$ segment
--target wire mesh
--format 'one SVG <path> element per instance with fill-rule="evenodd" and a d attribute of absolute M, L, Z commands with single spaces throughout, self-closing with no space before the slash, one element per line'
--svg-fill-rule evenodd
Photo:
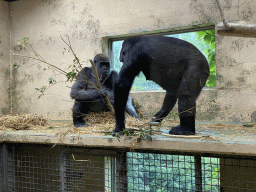
<path fill-rule="evenodd" d="M 104 191 L 105 181 L 105 169 L 104 156 L 95 156 L 67 154 L 67 157 L 65 161 L 65 181 L 66 191 L 71 191 L 69 192 L 78 191 Z"/>
<path fill-rule="evenodd" d="M 18 146 L 15 151 L 13 162 L 10 162 L 10 166 L 15 170 L 15 181 L 14 179 L 15 184 L 12 191 L 24 191 L 28 192 L 41 191 L 59 191 L 61 188 L 60 181 L 60 177 L 59 156 L 55 149 L 49 147 L 33 146 Z"/>
<path fill-rule="evenodd" d="M 220 175 L 220 180 L 222 188 L 222 191 L 237 191 L 241 192 L 250 191 L 255 191 L 256 189 L 256 161 L 251 159 L 242 159 L 236 158 L 238 159 L 225 158 L 221 158 L 220 160 L 221 166 Z"/>
<path fill-rule="evenodd" d="M 187 155 L 179 154 L 162 154 L 160 152 L 149 153 L 146 151 L 133 152 L 121 151 L 112 150 L 116 153 L 110 154 L 103 149 L 101 153 L 92 149 L 88 152 L 77 147 L 70 149 L 64 146 L 53 148 L 49 146 L 18 144 L 14 148 L 6 150 L 0 150 L 1 154 L 0 163 L 0 191 L 13 191 L 17 192 L 24 191 L 29 192 L 46 191 L 85 192 L 98 191 L 113 192 L 126 191 L 131 192 L 135 191 L 164 192 L 202 191 L 206 192 L 229 191 L 255 191 L 256 187 L 256 163 L 254 158 L 236 156 L 232 157 L 205 157 L 198 154 Z"/>
<path fill-rule="evenodd" d="M 2 166 L 3 168 L 3 163 L 2 158 L 3 160 L 3 154 L 2 156 L 3 152 L 3 150 L 2 152 L 3 148 L 1 146 L 0 144 L 0 188 L 3 181 L 3 180 L 2 176 L 3 170 Z"/>
<path fill-rule="evenodd" d="M 128 187 L 129 191 L 175 191 L 198 191 L 196 185 L 197 181 L 196 176 L 197 171 L 195 168 L 195 156 L 173 155 L 160 154 L 146 153 L 127 153 L 127 164 L 128 175 L 127 173 L 128 181 Z M 206 160 L 210 164 L 212 169 L 207 168 L 203 170 L 202 178 L 204 178 L 203 186 L 202 191 L 218 191 L 219 187 L 219 182 L 215 183 L 210 180 L 211 176 L 215 170 L 217 173 L 218 162 L 218 158 L 210 158 L 202 157 L 204 164 L 206 164 Z"/>

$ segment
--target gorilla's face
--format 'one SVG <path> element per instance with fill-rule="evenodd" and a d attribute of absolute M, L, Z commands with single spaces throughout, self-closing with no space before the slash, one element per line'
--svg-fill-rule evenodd
<path fill-rule="evenodd" d="M 101 81 L 102 82 L 103 82 L 109 77 L 110 73 L 110 62 L 108 58 L 108 57 L 103 54 L 97 54 L 94 58 L 94 64 L 96 65 L 98 74 Z"/>
<path fill-rule="evenodd" d="M 120 62 L 124 62 L 125 56 L 127 53 L 128 47 L 129 49 L 129 45 L 125 40 L 122 45 L 122 47 L 120 53 L 120 59 L 119 57 Z"/>
<path fill-rule="evenodd" d="M 107 61 L 101 61 L 103 62 L 99 62 L 97 65 L 97 68 L 98 74 L 100 78 L 100 79 L 102 82 L 106 80 L 110 74 L 110 63 Z"/>

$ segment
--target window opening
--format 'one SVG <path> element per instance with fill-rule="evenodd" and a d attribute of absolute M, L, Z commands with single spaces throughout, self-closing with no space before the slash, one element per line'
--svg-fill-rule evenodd
<path fill-rule="evenodd" d="M 183 33 L 177 34 L 166 35 L 166 36 L 178 38 L 189 42 L 196 46 L 200 51 L 204 54 L 208 61 L 210 69 L 210 75 L 206 84 L 206 87 L 216 87 L 216 67 L 215 46 L 215 31 L 216 30 L 212 29 L 210 30 L 206 30 L 190 32 Z M 141 72 L 135 79 L 131 90 L 158 90 L 162 89 L 161 87 L 152 81 L 147 81 L 143 73 Z M 122 64 L 119 60 L 120 52 L 122 46 L 123 40 L 119 40 L 117 41 L 113 41 L 112 43 L 113 59 L 113 64 L 114 70 L 118 71 L 119 72 L 122 66 Z"/>

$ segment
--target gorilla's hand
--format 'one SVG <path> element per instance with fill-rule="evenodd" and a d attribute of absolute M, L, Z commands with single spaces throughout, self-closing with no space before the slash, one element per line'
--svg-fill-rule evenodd
<path fill-rule="evenodd" d="M 100 95 L 103 96 L 108 96 L 109 94 L 109 90 L 105 89 L 107 88 L 102 88 L 104 89 L 99 90 Z"/>

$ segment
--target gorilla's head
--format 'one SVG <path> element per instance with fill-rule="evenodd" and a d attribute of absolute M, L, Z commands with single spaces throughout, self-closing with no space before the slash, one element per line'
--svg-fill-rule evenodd
<path fill-rule="evenodd" d="M 110 62 L 108 57 L 103 54 L 97 54 L 94 58 L 94 63 L 96 66 L 101 82 L 106 80 L 109 77 L 110 73 Z"/>
<path fill-rule="evenodd" d="M 136 36 L 125 39 L 123 43 L 122 42 L 122 47 L 120 53 L 120 59 L 119 57 L 120 62 L 124 62 L 126 60 L 124 59 L 130 56 L 127 56 L 129 51 L 132 52 L 135 46 L 136 49 L 135 44 L 140 43 L 143 38 L 145 38 L 145 36 L 139 35 L 137 36 Z M 132 56 L 136 57 L 135 56 L 134 53 Z"/>

